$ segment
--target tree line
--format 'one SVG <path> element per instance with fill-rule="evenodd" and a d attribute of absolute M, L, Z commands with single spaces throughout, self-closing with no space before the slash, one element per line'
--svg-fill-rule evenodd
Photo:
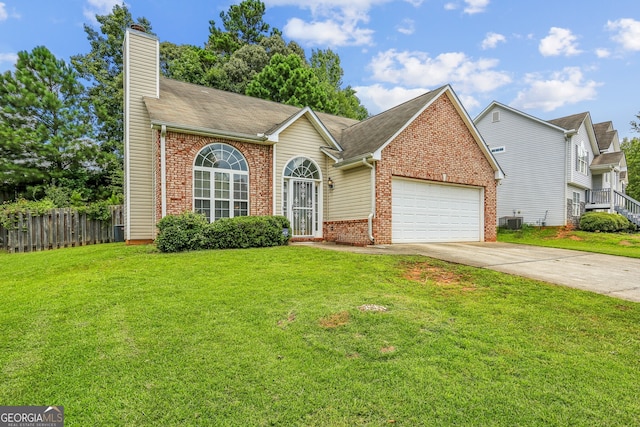
<path fill-rule="evenodd" d="M 154 34 L 151 23 L 145 17 L 134 19 L 126 5 L 115 5 L 109 14 L 96 16 L 99 30 L 85 24 L 84 29 L 90 44 L 89 53 L 72 56 L 69 62 L 57 58 L 44 46 L 20 52 L 13 71 L 8 71 L 0 75 L 0 201 L 47 198 L 62 206 L 84 202 L 110 199 L 115 202 L 122 198 L 123 170 L 123 108 L 122 45 L 126 28 L 136 24 L 144 27 L 148 33 Z M 344 85 L 339 55 L 331 50 L 313 50 L 309 59 L 300 45 L 283 39 L 281 31 L 265 22 L 265 4 L 259 0 L 244 0 L 219 15 L 221 26 L 211 19 L 208 39 L 200 46 L 175 44 L 163 41 L 160 45 L 160 64 L 162 76 L 301 107 L 308 106 L 315 110 L 351 118 L 364 119 L 369 115 L 351 87 Z"/>

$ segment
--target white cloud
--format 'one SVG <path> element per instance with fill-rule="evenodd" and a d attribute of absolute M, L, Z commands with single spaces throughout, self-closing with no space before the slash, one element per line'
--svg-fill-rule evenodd
<path fill-rule="evenodd" d="M 489 31 L 483 41 L 481 46 L 483 50 L 494 48 L 496 47 L 498 43 L 502 42 L 506 42 L 506 38 L 504 35 L 496 33 L 490 32 Z"/>
<path fill-rule="evenodd" d="M 627 50 L 636 51 L 640 51 L 640 21 L 628 18 L 612 21 L 608 21 L 606 27 L 610 31 L 616 32 L 616 34 L 612 36 L 612 40 L 622 45 L 623 48 Z"/>
<path fill-rule="evenodd" d="M 393 49 L 378 54 L 371 60 L 370 67 L 373 72 L 372 78 L 380 82 L 404 85 L 410 87 L 434 87 L 449 83 L 453 84 L 461 93 L 488 92 L 493 90 L 510 82 L 511 78 L 507 73 L 493 69 L 498 66 L 498 61 L 494 59 L 485 59 L 473 60 L 460 52 L 443 53 L 434 58 L 423 52 L 400 52 Z"/>
<path fill-rule="evenodd" d="M 415 21 L 411 19 L 407 19 L 403 20 L 402 25 L 397 28 L 397 30 L 401 33 L 406 35 L 410 35 L 414 33 L 415 31 Z"/>
<path fill-rule="evenodd" d="M 6 10 L 6 6 L 5 3 L 1 2 L 0 3 L 0 21 L 3 21 L 8 19 L 8 14 Z"/>
<path fill-rule="evenodd" d="M 372 6 L 392 1 L 390 0 L 352 0 L 348 2 L 341 0 L 267 0 L 266 5 L 271 6 L 296 6 L 302 9 L 310 9 L 313 18 L 308 22 L 296 17 L 290 19 L 283 29 L 285 36 L 299 41 L 306 45 L 333 46 L 358 45 L 372 45 L 374 30 L 361 26 L 369 22 L 369 11 Z"/>
<path fill-rule="evenodd" d="M 578 54 L 582 52 L 577 48 L 577 37 L 568 29 L 556 27 L 552 27 L 549 32 L 549 35 L 540 41 L 539 48 L 540 53 L 544 56 L 557 56 L 561 55 L 570 56 Z"/>
<path fill-rule="evenodd" d="M 122 4 L 122 0 L 87 0 L 87 6 L 84 7 L 83 13 L 86 18 L 93 23 L 97 25 L 96 15 L 105 15 L 110 13 L 115 5 Z"/>
<path fill-rule="evenodd" d="M 524 79 L 529 88 L 519 92 L 516 98 L 511 103 L 515 108 L 526 109 L 541 109 L 548 112 L 569 104 L 573 104 L 587 100 L 592 100 L 596 98 L 597 94 L 597 87 L 603 84 L 590 80 L 586 81 L 581 70 L 576 67 L 566 67 L 561 71 L 553 73 L 547 78 L 535 73 L 527 74 Z"/>
<path fill-rule="evenodd" d="M 293 18 L 288 21 L 283 30 L 286 35 L 291 38 L 308 45 L 331 46 L 362 45 L 368 45 L 372 43 L 373 30 L 356 27 L 356 23 L 352 22 L 340 22 L 333 20 L 328 20 L 320 22 L 306 22 L 298 18 Z"/>
<path fill-rule="evenodd" d="M 0 63 L 4 63 L 7 62 L 13 64 L 17 63 L 18 55 L 14 53 L 0 53 Z"/>
<path fill-rule="evenodd" d="M 474 14 L 484 12 L 486 8 L 489 4 L 489 0 L 465 0 L 465 3 L 468 5 L 464 8 L 464 12 L 468 14 Z"/>
<path fill-rule="evenodd" d="M 610 56 L 611 54 L 611 53 L 608 49 L 604 48 L 597 48 L 595 52 L 598 58 L 606 58 Z"/>
<path fill-rule="evenodd" d="M 489 4 L 491 0 L 463 0 L 467 5 L 463 8 L 464 13 L 470 14 L 474 14 L 484 12 Z M 444 6 L 444 10 L 455 10 L 460 8 L 459 3 L 455 2 L 447 2 Z"/>
<path fill-rule="evenodd" d="M 397 86 L 389 89 L 379 84 L 375 84 L 370 86 L 361 86 L 352 88 L 356 91 L 356 95 L 371 114 L 377 114 L 423 94 L 429 89 L 421 88 L 417 88 L 409 89 Z"/>

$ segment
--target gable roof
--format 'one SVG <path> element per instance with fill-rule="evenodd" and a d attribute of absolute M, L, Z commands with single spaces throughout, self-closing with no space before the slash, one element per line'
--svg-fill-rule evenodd
<path fill-rule="evenodd" d="M 585 120 L 589 115 L 588 111 L 581 113 L 575 114 L 568 116 L 559 118 L 551 120 L 549 122 L 564 129 L 569 130 L 578 130 L 580 126 Z"/>
<path fill-rule="evenodd" d="M 617 137 L 617 131 L 613 130 L 613 125 L 611 121 L 607 121 L 609 122 L 605 122 L 594 124 L 594 129 L 599 148 L 601 152 L 609 149 L 611 145 Z"/>
<path fill-rule="evenodd" d="M 165 78 L 160 78 L 160 98 L 143 97 L 153 126 L 164 125 L 171 129 L 228 137 L 255 142 L 272 143 L 269 137 L 280 133 L 290 124 L 303 115 L 307 117 L 328 142 L 334 141 L 333 134 L 359 121 L 326 114 L 316 114 L 310 110 L 221 90 Z"/>
<path fill-rule="evenodd" d="M 443 87 L 424 94 L 356 124 L 348 128 L 343 131 L 340 140 L 344 146 L 348 146 L 343 155 L 343 159 L 347 160 L 373 153 L 380 148 L 396 134 L 438 96 L 444 87 Z"/>
<path fill-rule="evenodd" d="M 505 104 L 503 104 L 497 101 L 493 101 L 479 114 L 478 114 L 474 120 L 474 123 L 477 123 L 492 110 L 496 107 L 501 108 L 540 124 L 550 127 L 560 132 L 567 133 L 567 131 L 572 129 L 567 129 L 547 121 L 541 119 L 516 109 Z"/>
<path fill-rule="evenodd" d="M 170 79 L 162 77 L 160 81 L 160 96 L 143 98 L 153 126 L 184 132 L 214 136 L 265 144 L 272 144 L 278 141 L 279 134 L 303 116 L 307 118 L 327 143 L 327 147 L 322 147 L 322 151 L 337 162 L 336 166 L 343 165 L 353 159 L 361 160 L 371 157 L 389 143 L 441 95 L 446 94 L 452 102 L 499 178 L 503 177 L 503 172 L 452 89 L 449 85 L 433 90 L 379 114 L 362 121 L 312 111 L 309 107 L 302 108 Z"/>
<path fill-rule="evenodd" d="M 591 167 L 616 166 L 623 166 L 622 162 L 625 157 L 623 151 L 617 151 L 619 152 L 605 153 L 601 154 L 595 157 L 591 164 Z"/>

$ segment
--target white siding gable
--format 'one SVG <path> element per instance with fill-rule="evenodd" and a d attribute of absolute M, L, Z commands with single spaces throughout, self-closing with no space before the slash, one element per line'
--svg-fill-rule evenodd
<path fill-rule="evenodd" d="M 563 131 L 538 119 L 496 104 L 487 111 L 483 112 L 476 122 L 477 127 L 490 149 L 497 149 L 494 155 L 506 175 L 498 187 L 497 202 L 497 218 L 506 216 L 522 216 L 525 222 L 531 224 L 561 225 L 565 224 L 565 179 L 566 173 L 565 156 L 566 144 Z M 499 112 L 499 121 L 494 121 L 494 112 Z"/>

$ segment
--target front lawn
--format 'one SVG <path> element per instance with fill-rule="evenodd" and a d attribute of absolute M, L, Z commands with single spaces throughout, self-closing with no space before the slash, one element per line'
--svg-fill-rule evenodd
<path fill-rule="evenodd" d="M 498 233 L 498 241 L 503 242 L 525 244 L 593 252 L 612 255 L 640 258 L 640 233 L 601 233 L 587 232 L 562 228 L 526 227 L 522 230 L 506 230 L 500 229 Z"/>
<path fill-rule="evenodd" d="M 417 257 L 352 254 L 299 246 L 259 249 L 160 254 L 153 248 L 110 244 L 28 254 L 0 255 L 0 404 L 5 405 L 64 405 L 66 426 L 110 425 L 339 426 L 368 425 L 548 426 L 552 425 L 627 426 L 640 424 L 640 304 L 489 271 Z"/>

